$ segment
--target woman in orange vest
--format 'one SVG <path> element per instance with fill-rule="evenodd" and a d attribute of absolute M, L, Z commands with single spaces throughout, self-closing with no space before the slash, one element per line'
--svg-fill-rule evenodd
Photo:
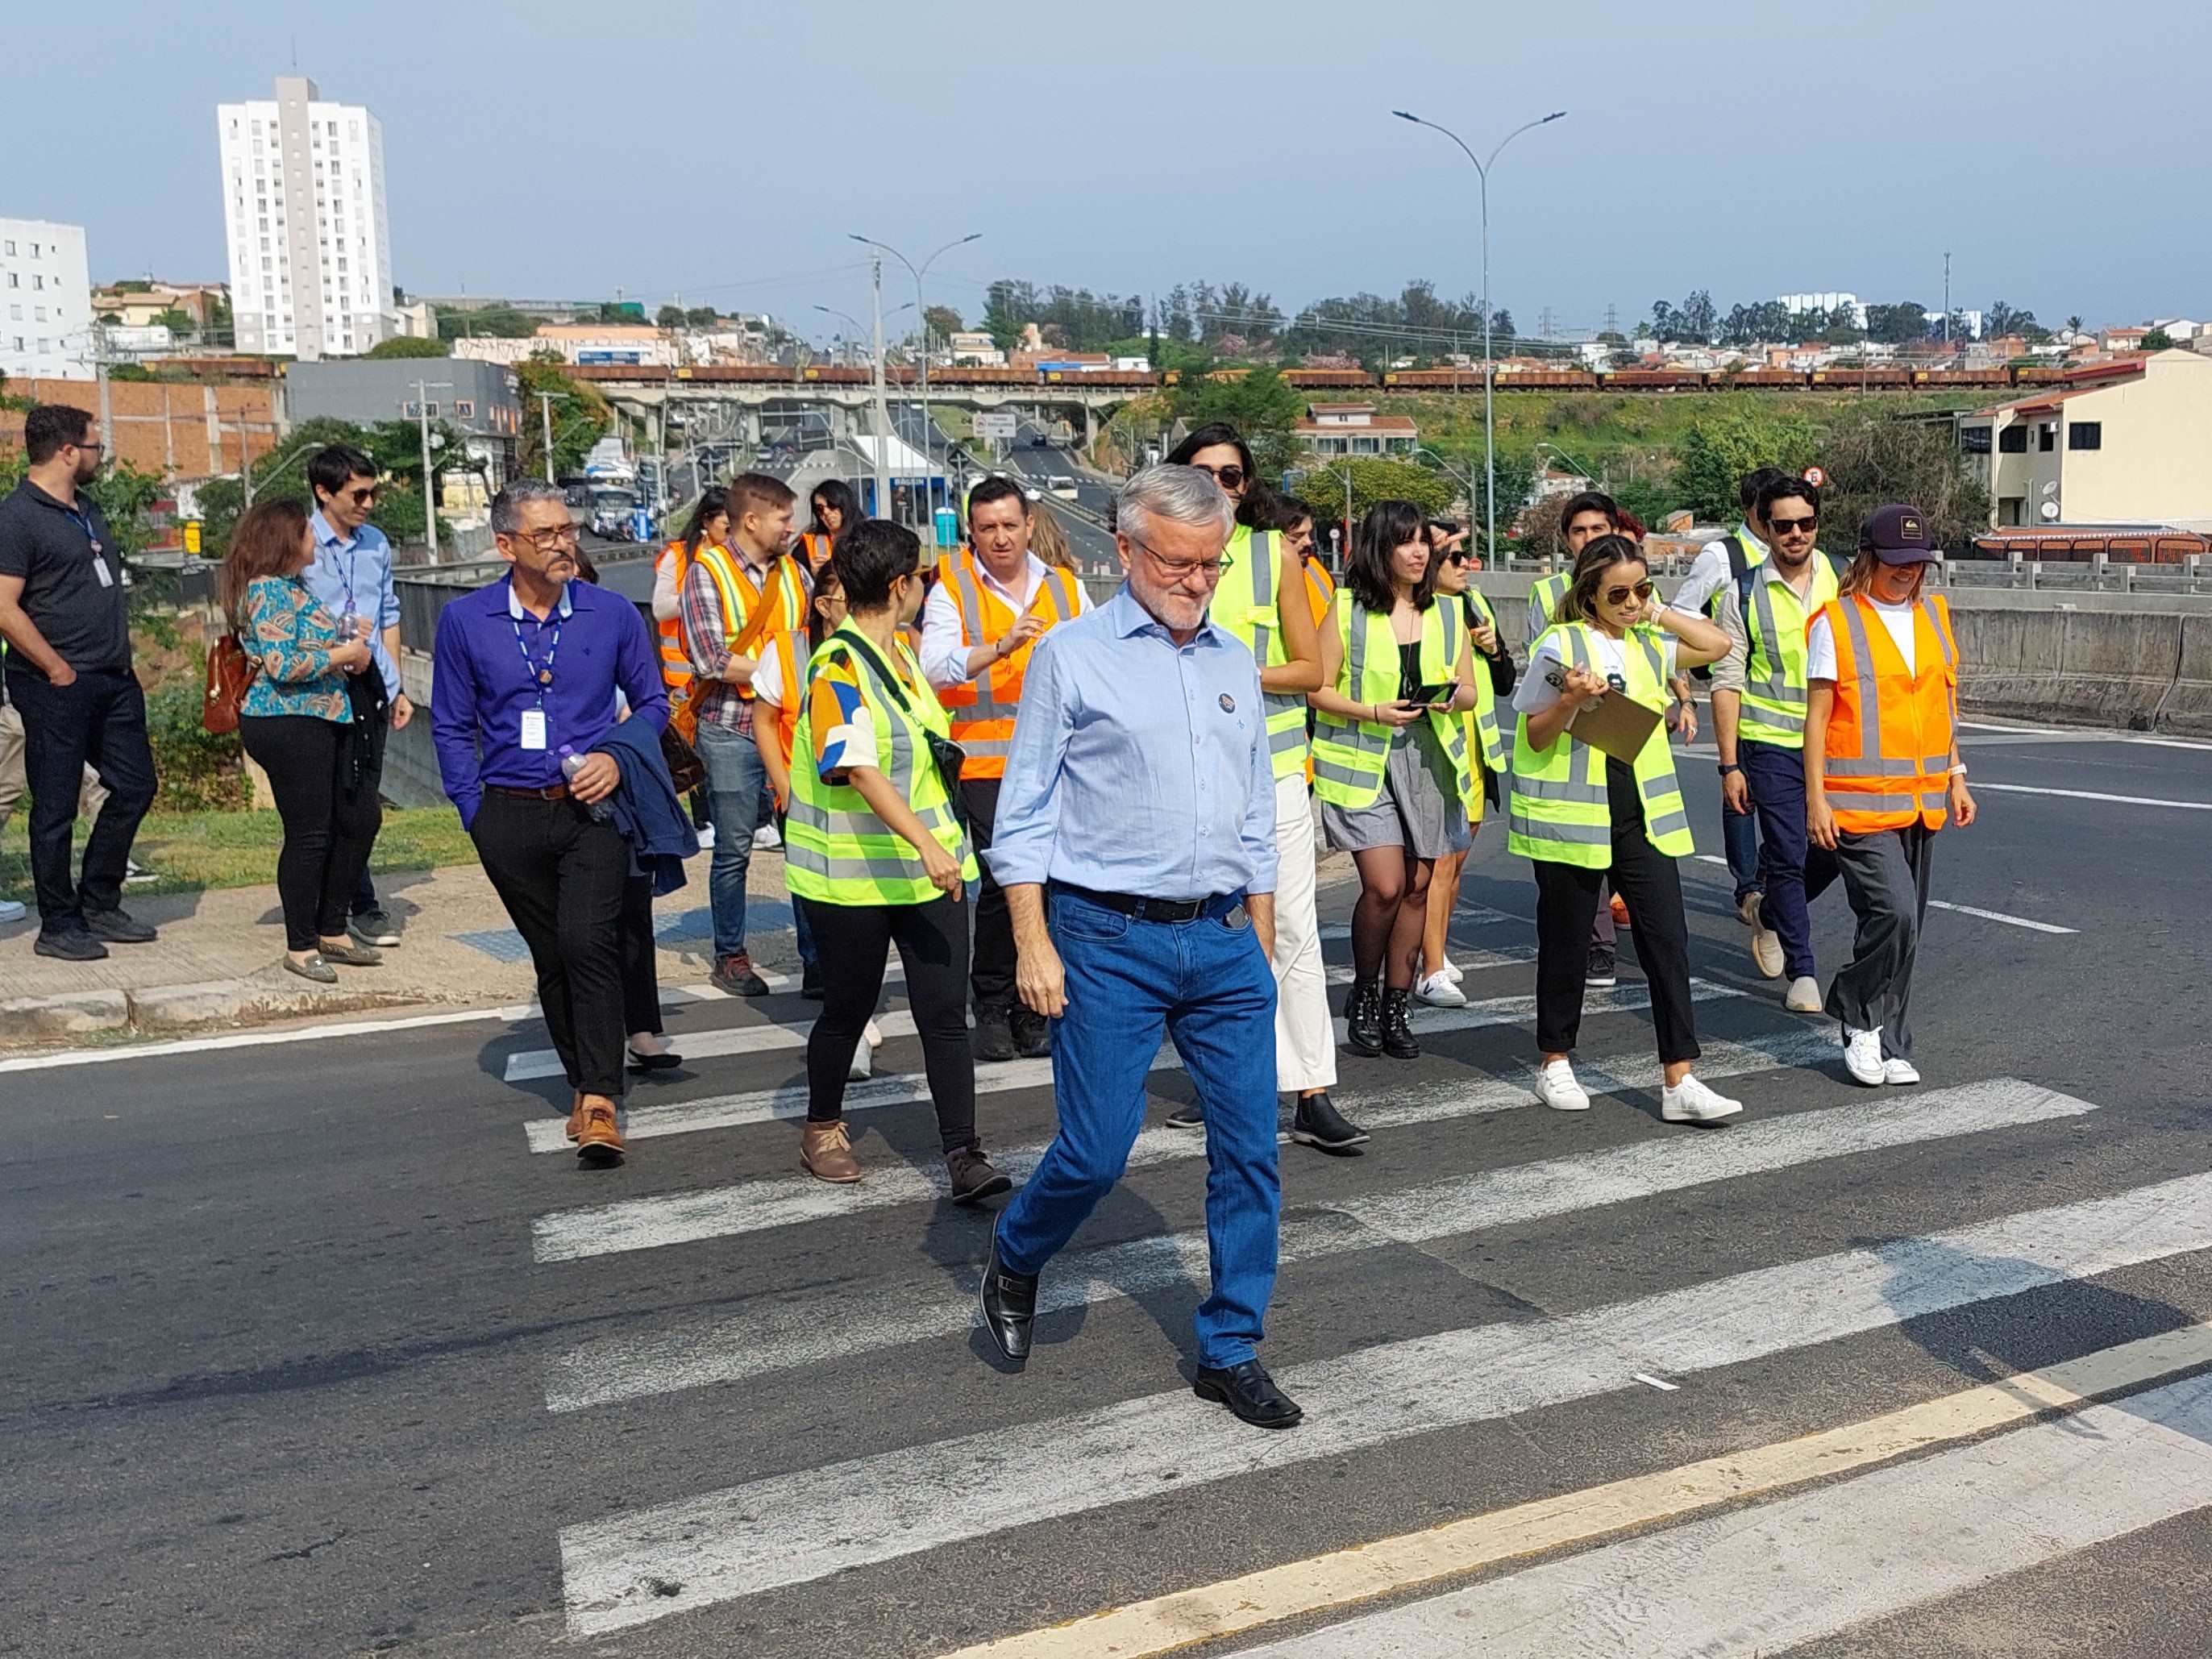
<path fill-rule="evenodd" d="M 1959 653 L 1943 596 L 1922 594 L 1927 568 L 1939 558 L 1923 513 L 1908 504 L 1877 507 L 1861 528 L 1857 556 L 1840 584 L 1840 593 L 1814 617 L 1808 633 L 1805 765 L 1808 834 L 1814 843 L 1832 851 L 1856 921 L 1853 958 L 1834 978 L 1825 1006 L 1843 1024 L 1847 1069 L 1866 1085 L 1917 1084 L 1908 1016 L 1911 971 L 1928 899 L 1933 838 L 1949 817 L 1966 828 L 1978 816 L 1956 743 Z"/>
<path fill-rule="evenodd" d="M 827 567 L 837 536 L 863 518 L 857 498 L 851 486 L 841 479 L 831 478 L 816 486 L 809 497 L 813 522 L 800 537 L 801 556 L 811 576 Z"/>
<path fill-rule="evenodd" d="M 726 547 L 730 526 L 726 489 L 717 484 L 702 492 L 682 537 L 665 549 L 656 562 L 652 605 L 665 684 L 670 695 L 672 723 L 689 741 L 696 725 L 696 713 L 689 705 L 694 672 L 682 635 L 681 598 L 686 575 L 702 545 Z"/>

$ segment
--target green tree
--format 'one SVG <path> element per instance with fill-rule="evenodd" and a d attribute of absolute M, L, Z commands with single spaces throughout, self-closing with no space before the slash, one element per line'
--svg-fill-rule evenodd
<path fill-rule="evenodd" d="M 1738 508 L 1738 483 L 1744 473 L 1763 465 L 1773 465 L 1795 473 L 1814 459 L 1814 439 L 1809 424 L 1800 415 L 1777 412 L 1759 403 L 1754 394 L 1744 394 L 1725 412 L 1692 425 L 1680 444 L 1674 481 L 1675 496 L 1703 520 L 1733 518 Z"/>
<path fill-rule="evenodd" d="M 928 307 L 924 313 L 924 322 L 930 333 L 939 339 L 949 339 L 950 334 L 962 330 L 963 325 L 959 313 L 948 306 L 935 304 Z"/>
<path fill-rule="evenodd" d="M 1821 491 L 1822 544 L 1830 552 L 1849 555 L 1855 547 L 1857 526 L 1875 507 L 1905 501 L 1922 508 L 1939 546 L 1960 550 L 1990 525 L 1990 501 L 1983 483 L 1964 465 L 1948 423 L 1894 419 L 1872 409 L 1850 411 L 1820 438 L 1817 457 L 1828 478 Z"/>
<path fill-rule="evenodd" d="M 144 550 L 153 538 L 149 517 L 155 503 L 170 493 L 162 478 L 125 461 L 103 467 L 85 490 L 100 507 L 118 550 L 127 558 Z M 12 491 L 27 471 L 27 458 L 19 444 L 0 445 L 0 491 Z"/>
<path fill-rule="evenodd" d="M 173 337 L 182 338 L 195 334 L 198 325 L 189 313 L 179 308 L 172 307 L 163 310 L 154 319 L 155 325 L 168 329 Z"/>
<path fill-rule="evenodd" d="M 690 307 L 683 314 L 684 325 L 695 329 L 711 329 L 720 323 L 720 318 L 714 307 L 708 306 Z"/>
<path fill-rule="evenodd" d="M 395 337 L 380 342 L 365 355 L 368 358 L 380 360 L 439 358 L 451 356 L 450 342 L 442 338 L 434 339 L 414 337 Z"/>
<path fill-rule="evenodd" d="M 1304 410 L 1304 399 L 1297 389 L 1285 383 L 1274 368 L 1255 368 L 1237 377 L 1217 380 L 1202 373 L 1187 373 L 1174 391 L 1174 413 L 1194 427 L 1212 421 L 1225 421 L 1236 426 L 1253 451 L 1256 465 L 1263 476 L 1275 477 L 1295 461 L 1297 452 L 1292 429 Z"/>
<path fill-rule="evenodd" d="M 1866 337 L 1874 342 L 1894 344 L 1904 343 L 1925 338 L 1928 328 L 1924 307 L 1919 301 L 1910 300 L 1893 303 L 1870 305 L 1867 309 Z"/>
<path fill-rule="evenodd" d="M 1355 526 L 1369 508 L 1382 501 L 1409 500 L 1428 517 L 1441 517 L 1461 495 L 1461 487 L 1449 477 L 1411 462 L 1385 458 L 1346 458 L 1306 469 L 1297 480 L 1295 491 L 1326 520 L 1337 521 L 1346 513 L 1348 495 L 1350 522 Z"/>
<path fill-rule="evenodd" d="M 474 310 L 447 309 L 438 313 L 437 324 L 441 337 L 449 340 L 473 337 L 526 338 L 537 334 L 538 321 L 507 306 L 494 306 Z"/>
<path fill-rule="evenodd" d="M 524 416 L 519 446 L 519 464 L 522 471 L 543 477 L 544 470 L 544 408 L 538 394 L 550 393 L 555 476 L 564 477 L 579 471 L 588 451 L 612 427 L 614 416 L 611 406 L 595 387 L 572 380 L 560 361 L 542 351 L 516 366 Z"/>
<path fill-rule="evenodd" d="M 2154 352 L 2171 349 L 2174 344 L 2172 338 L 2164 329 L 2154 327 L 2147 332 L 2142 343 L 2142 349 L 2146 351 Z"/>

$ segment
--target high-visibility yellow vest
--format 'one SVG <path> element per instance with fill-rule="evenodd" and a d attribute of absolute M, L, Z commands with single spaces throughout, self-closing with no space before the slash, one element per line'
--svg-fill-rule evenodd
<path fill-rule="evenodd" d="M 855 787 L 826 782 L 818 770 L 810 694 L 794 733 L 791 803 L 784 831 L 787 885 L 798 896 L 839 905 L 920 904 L 940 896 L 915 848 L 874 813 Z M 805 678 L 809 688 L 823 665 L 833 660 L 851 663 L 876 731 L 875 764 L 945 850 L 960 862 L 963 880 L 977 879 L 977 865 L 928 746 L 927 734 L 946 737 L 950 721 L 902 639 L 886 653 L 868 641 L 865 651 L 848 642 L 856 631 L 848 622 L 823 643 L 810 660 Z M 884 682 L 866 651 L 905 671 L 906 679 L 894 687 Z"/>
<path fill-rule="evenodd" d="M 1224 553 L 1234 562 L 1223 576 L 1209 610 L 1209 620 L 1245 643 L 1261 669 L 1282 666 L 1289 661 L 1281 629 L 1279 588 L 1280 549 L 1275 534 L 1239 525 L 1231 534 Z M 1263 691 L 1261 696 L 1274 776 L 1279 780 L 1303 773 L 1307 755 L 1306 699 L 1302 694 Z"/>
<path fill-rule="evenodd" d="M 1786 582 L 1774 580 L 1772 562 L 1765 560 L 1738 585 L 1739 599 L 1747 597 L 1743 617 L 1747 641 L 1738 736 L 1790 750 L 1802 750 L 1808 701 L 1805 669 L 1810 617 L 1838 596 L 1838 583 L 1832 561 L 1817 553 L 1814 556 L 1811 584 L 1803 601 Z"/>
<path fill-rule="evenodd" d="M 1324 801 L 1351 811 L 1369 806 L 1381 797 L 1394 728 L 1383 724 L 1356 720 L 1317 709 L 1313 745 L 1316 794 Z M 1343 696 L 1359 703 L 1379 704 L 1398 701 L 1401 689 L 1401 659 L 1389 613 L 1370 613 L 1353 598 L 1338 610 L 1342 655 L 1334 689 Z M 1439 599 L 1422 614 L 1419 663 L 1424 684 L 1438 684 L 1455 680 L 1466 643 L 1463 621 L 1458 605 Z M 1465 807 L 1475 787 L 1469 763 L 1466 723 L 1456 710 L 1432 708 L 1425 715 L 1452 765 L 1460 801 Z"/>
<path fill-rule="evenodd" d="M 1527 638 L 1530 646 L 1553 626 L 1557 605 L 1571 584 L 1571 570 L 1561 570 L 1540 578 L 1533 586 L 1528 595 Z"/>
<path fill-rule="evenodd" d="M 1474 737 L 1474 752 L 1479 753 L 1486 769 L 1498 775 L 1506 771 L 1510 755 L 1498 723 L 1495 692 L 1486 662 L 1474 665 L 1476 706 L 1466 717 Z M 1494 634 L 1498 629 L 1496 613 L 1485 595 L 1471 586 L 1465 596 Z"/>
<path fill-rule="evenodd" d="M 1605 753 L 1564 732 L 1545 750 L 1530 746 L 1527 714 L 1517 721 L 1512 769 L 1508 841 L 1510 851 L 1531 858 L 1602 870 L 1612 866 L 1611 817 Z M 1632 769 L 1641 802 L 1645 834 L 1656 851 L 1678 858 L 1692 854 L 1694 845 L 1662 720 L 1638 754 Z M 1625 694 L 1662 715 L 1668 695 L 1662 637 L 1650 624 L 1637 624 L 1626 635 Z M 1605 676 L 1591 624 L 1576 620 L 1554 626 L 1565 662 Z"/>

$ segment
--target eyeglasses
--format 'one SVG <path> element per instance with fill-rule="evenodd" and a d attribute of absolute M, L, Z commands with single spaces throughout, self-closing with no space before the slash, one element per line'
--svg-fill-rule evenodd
<path fill-rule="evenodd" d="M 1234 558 L 1225 554 L 1215 560 L 1172 560 L 1165 558 L 1132 535 L 1127 538 L 1132 544 L 1150 557 L 1163 574 L 1171 580 L 1181 580 L 1195 572 L 1203 574 L 1208 580 L 1215 580 L 1225 571 L 1234 567 Z"/>
<path fill-rule="evenodd" d="M 380 493 L 380 486 L 370 486 L 353 489 L 346 493 L 352 503 L 358 507 L 372 504 Z"/>
<path fill-rule="evenodd" d="M 1626 604 L 1632 597 L 1639 602 L 1649 601 L 1656 593 L 1656 585 L 1648 580 L 1632 587 L 1625 586 L 1608 588 L 1604 594 L 1605 603 L 1617 606 Z"/>
<path fill-rule="evenodd" d="M 104 451 L 105 446 L 104 441 L 78 442 L 66 447 L 83 451 L 88 451 L 97 453 Z"/>
<path fill-rule="evenodd" d="M 1200 464 L 1195 468 L 1212 476 L 1224 491 L 1234 491 L 1242 488 L 1246 480 L 1246 473 L 1241 466 L 1233 464 L 1218 468 Z"/>
<path fill-rule="evenodd" d="M 1808 515 L 1795 519 L 1771 517 L 1767 521 L 1771 531 L 1778 536 L 1802 532 L 1810 533 L 1815 529 L 1818 520 L 1817 515 Z"/>
<path fill-rule="evenodd" d="M 576 525 L 571 523 L 564 526 L 556 526 L 536 531 L 519 531 L 514 533 L 519 538 L 528 542 L 541 552 L 562 545 L 575 546 L 580 543 L 580 531 Z"/>

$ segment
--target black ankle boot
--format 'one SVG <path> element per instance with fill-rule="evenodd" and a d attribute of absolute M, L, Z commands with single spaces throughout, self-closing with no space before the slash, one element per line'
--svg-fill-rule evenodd
<path fill-rule="evenodd" d="M 1384 1042 L 1382 986 L 1377 979 L 1354 980 L 1346 1006 L 1347 1026 L 1346 1046 L 1354 1053 L 1370 1057 L 1382 1054 Z"/>
<path fill-rule="evenodd" d="M 1421 1050 L 1410 1030 L 1408 1021 L 1409 990 L 1402 988 L 1389 988 L 1382 993 L 1382 1052 L 1394 1059 L 1412 1060 L 1419 1058 Z"/>

